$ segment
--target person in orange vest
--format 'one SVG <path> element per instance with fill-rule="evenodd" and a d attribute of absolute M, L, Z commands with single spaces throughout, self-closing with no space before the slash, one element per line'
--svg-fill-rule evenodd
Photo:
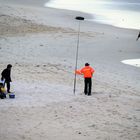
<path fill-rule="evenodd" d="M 84 81 L 85 85 L 84 90 L 85 95 L 86 95 L 90 96 L 91 94 L 92 82 L 92 78 L 93 74 L 95 71 L 92 67 L 91 68 L 89 63 L 85 63 L 85 67 L 81 68 L 83 69 L 77 70 L 76 69 L 76 74 L 84 75 Z"/>

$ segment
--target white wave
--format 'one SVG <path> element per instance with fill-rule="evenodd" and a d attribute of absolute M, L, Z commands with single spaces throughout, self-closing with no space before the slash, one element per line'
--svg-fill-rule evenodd
<path fill-rule="evenodd" d="M 140 11 L 140 3 L 120 2 L 113 2 L 110 0 L 51 0 L 45 4 L 46 7 L 50 7 L 54 8 L 71 10 L 84 12 L 87 13 L 95 15 L 95 19 L 91 19 L 94 20 L 97 22 L 108 24 L 119 27 L 126 28 L 136 29 L 140 29 L 140 17 L 139 19 Z"/>
<path fill-rule="evenodd" d="M 140 67 L 140 59 L 127 59 L 129 60 L 125 60 L 121 61 L 122 63 L 130 65 L 137 67 Z"/>

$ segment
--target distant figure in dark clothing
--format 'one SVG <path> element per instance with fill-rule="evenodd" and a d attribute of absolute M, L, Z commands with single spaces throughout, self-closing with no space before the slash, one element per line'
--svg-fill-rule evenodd
<path fill-rule="evenodd" d="M 8 64 L 6 69 L 3 70 L 1 74 L 2 76 L 1 80 L 3 80 L 1 81 L 5 80 L 4 85 L 4 87 L 6 82 L 7 88 L 7 92 L 10 93 L 10 82 L 12 82 L 11 77 L 11 71 L 12 65 L 10 64 Z"/>
<path fill-rule="evenodd" d="M 136 40 L 137 41 L 140 37 L 140 31 Z"/>

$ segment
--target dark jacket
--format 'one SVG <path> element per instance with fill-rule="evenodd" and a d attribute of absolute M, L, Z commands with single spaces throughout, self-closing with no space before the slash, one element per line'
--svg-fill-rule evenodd
<path fill-rule="evenodd" d="M 2 80 L 5 79 L 5 82 L 11 82 L 11 70 L 10 70 L 6 68 L 6 69 L 3 70 L 1 74 L 2 76 Z"/>

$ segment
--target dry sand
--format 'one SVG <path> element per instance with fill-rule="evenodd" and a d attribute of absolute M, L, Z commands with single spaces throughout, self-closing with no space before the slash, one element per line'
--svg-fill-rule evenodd
<path fill-rule="evenodd" d="M 52 9 L 41 7 L 44 1 L 40 2 L 36 0 L 34 2 L 30 0 L 28 4 L 26 0 L 21 2 L 14 0 L 8 1 L 0 0 L 0 72 L 10 63 L 13 65 L 12 72 L 12 91 L 15 91 L 16 97 L 13 101 L 8 98 L 4 100 L 0 100 L 0 140 L 140 140 L 140 85 L 140 68 L 122 64 L 121 61 L 125 59 L 134 59 L 140 57 L 140 41 L 135 41 L 138 31 L 118 28 L 86 21 L 81 24 L 80 44 L 78 68 L 82 67 L 87 61 L 95 68 L 96 72 L 93 78 L 93 83 L 92 96 L 88 97 L 83 94 L 83 78 L 78 76 L 77 79 L 77 86 L 76 95 L 73 95 L 73 84 L 75 60 L 75 56 L 77 37 L 77 28 L 78 24 L 74 19 L 75 15 L 83 15 L 88 18 L 90 15 L 76 12 Z"/>

